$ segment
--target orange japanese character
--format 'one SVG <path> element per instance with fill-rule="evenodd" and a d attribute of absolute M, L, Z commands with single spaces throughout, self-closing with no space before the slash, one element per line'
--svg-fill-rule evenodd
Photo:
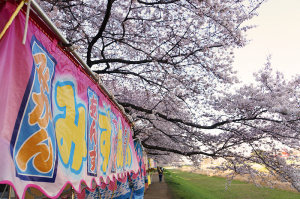
<path fill-rule="evenodd" d="M 39 82 L 40 83 L 42 87 L 41 92 L 47 90 L 45 91 L 49 92 L 48 83 L 47 83 L 49 80 L 49 69 L 47 68 L 46 67 L 47 64 L 47 62 L 46 55 L 42 53 L 38 53 L 34 55 L 33 56 L 34 60 L 37 66 L 38 65 L 40 66 L 37 69 L 38 78 Z M 47 69 L 45 71 L 45 67 Z"/>
<path fill-rule="evenodd" d="M 34 102 L 36 105 L 33 110 L 29 115 L 29 124 L 34 125 L 32 124 L 38 123 L 41 128 L 46 128 L 50 119 L 52 119 L 51 116 L 49 101 L 45 93 L 41 92 L 42 93 L 33 93 L 32 97 Z M 44 112 L 44 114 L 42 113 Z M 42 115 L 43 114 L 43 117 Z"/>
<path fill-rule="evenodd" d="M 46 128 L 50 119 L 52 119 L 51 116 L 49 101 L 45 93 L 45 92 L 49 92 L 48 82 L 49 80 L 49 70 L 50 69 L 46 68 L 47 60 L 45 55 L 41 53 L 40 53 L 33 55 L 34 60 L 37 65 L 40 65 L 37 69 L 37 74 L 40 85 L 40 93 L 38 93 L 34 92 L 32 96 L 35 106 L 31 113 L 29 115 L 29 124 L 33 125 L 37 122 L 41 128 Z"/>
<path fill-rule="evenodd" d="M 21 147 L 16 157 L 16 161 L 19 167 L 22 171 L 26 171 L 28 162 L 33 158 L 33 164 L 35 168 L 41 172 L 49 172 L 52 168 L 53 158 L 53 154 L 52 143 L 47 133 L 44 129 L 41 129 L 28 138 Z M 45 142 L 46 139 L 48 142 L 48 146 Z"/>

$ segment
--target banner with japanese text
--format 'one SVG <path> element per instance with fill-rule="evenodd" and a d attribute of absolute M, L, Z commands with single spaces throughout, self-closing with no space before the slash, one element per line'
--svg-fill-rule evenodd
<path fill-rule="evenodd" d="M 25 197 L 25 193 L 28 187 L 38 189 L 49 198 L 58 197 L 69 183 L 76 191 L 81 192 L 81 184 L 85 183 L 88 189 L 92 190 L 93 182 L 97 185 L 116 183 L 119 179 L 123 180 L 128 176 L 140 172 L 139 165 L 132 138 L 132 131 L 128 120 L 100 88 L 97 83 L 92 80 L 75 60 L 59 46 L 57 40 L 44 30 L 44 25 L 30 17 L 28 29 L 26 44 L 22 46 L 22 40 L 25 23 L 25 14 L 21 11 L 14 20 L 3 37 L 0 41 L 0 88 L 1 93 L 0 102 L 0 155 L 1 159 L 0 170 L 0 183 L 12 185 L 20 199 Z M 1 31 L 16 8 L 13 3 L 6 2 L 0 5 L 0 29 Z"/>

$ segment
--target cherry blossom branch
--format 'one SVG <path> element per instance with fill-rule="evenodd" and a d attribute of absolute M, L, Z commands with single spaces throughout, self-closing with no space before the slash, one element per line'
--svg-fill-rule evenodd
<path fill-rule="evenodd" d="M 166 60 L 156 60 L 152 59 L 136 60 L 129 60 L 114 58 L 110 58 L 112 59 L 105 59 L 90 61 L 90 65 L 93 65 L 103 63 L 115 63 L 132 64 L 141 64 L 150 63 L 156 61 L 160 63 L 168 63 L 168 61 Z"/>
<path fill-rule="evenodd" d="M 111 14 L 112 5 L 114 1 L 115 0 L 108 0 L 107 3 L 107 5 L 105 15 L 101 25 L 98 32 L 88 44 L 87 57 L 87 65 L 92 66 L 91 61 L 92 51 L 93 47 L 97 41 L 101 38 L 103 33 L 105 29 Z"/>
<path fill-rule="evenodd" d="M 187 152 L 180 150 L 174 149 L 176 148 L 171 148 L 159 146 L 152 145 L 148 144 L 144 141 L 141 141 L 142 144 L 145 148 L 154 150 L 165 151 L 174 153 L 186 156 L 199 155 L 203 155 L 207 156 L 214 157 L 217 155 L 213 153 L 208 153 L 201 151 L 193 151 Z"/>
<path fill-rule="evenodd" d="M 189 126 L 201 129 L 214 129 L 220 126 L 222 126 L 226 124 L 242 121 L 246 121 L 253 120 L 257 119 L 257 116 L 255 116 L 247 118 L 241 118 L 229 120 L 220 121 L 210 125 L 202 125 L 191 122 L 185 121 L 179 118 L 171 118 L 168 116 L 159 112 L 154 113 L 159 117 L 171 122 L 176 123 L 181 123 L 186 125 Z M 149 109 L 144 108 L 140 106 L 135 105 L 128 102 L 121 102 L 119 101 L 120 104 L 125 107 L 129 107 L 142 112 L 149 114 L 153 114 L 153 111 Z"/>
<path fill-rule="evenodd" d="M 149 5 L 154 5 L 165 4 L 169 4 L 174 3 L 180 1 L 178 0 L 160 0 L 152 2 L 148 2 L 140 0 L 138 0 L 136 1 L 142 4 Z"/>

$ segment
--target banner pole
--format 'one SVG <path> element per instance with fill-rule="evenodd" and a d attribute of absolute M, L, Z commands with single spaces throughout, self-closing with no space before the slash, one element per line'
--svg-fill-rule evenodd
<path fill-rule="evenodd" d="M 71 187 L 71 198 L 74 199 L 75 197 L 74 189 Z"/>
<path fill-rule="evenodd" d="M 11 194 L 12 188 L 13 187 L 9 186 L 9 192 L 8 199 L 11 199 Z"/>
<path fill-rule="evenodd" d="M 25 0 L 22 0 L 16 9 L 13 13 L 9 20 L 4 27 L 0 34 L 0 41 L 1 39 L 4 35 L 7 30 L 12 23 L 15 18 L 18 14 L 19 12 L 22 8 L 25 3 Z"/>
<path fill-rule="evenodd" d="M 8 185 L 6 184 L 4 189 L 0 197 L 0 199 L 2 199 L 6 191 Z"/>

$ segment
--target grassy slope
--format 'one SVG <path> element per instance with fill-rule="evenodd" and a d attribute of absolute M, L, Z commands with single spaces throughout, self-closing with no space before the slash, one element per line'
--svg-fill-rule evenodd
<path fill-rule="evenodd" d="M 193 173 L 186 172 L 182 172 L 177 170 L 169 170 L 165 172 L 165 179 L 173 193 L 175 199 L 300 199 L 300 194 L 292 192 L 281 190 L 272 189 L 266 188 L 259 188 L 252 184 L 233 180 L 227 191 L 225 189 L 226 179 L 219 177 L 211 177 Z"/>

